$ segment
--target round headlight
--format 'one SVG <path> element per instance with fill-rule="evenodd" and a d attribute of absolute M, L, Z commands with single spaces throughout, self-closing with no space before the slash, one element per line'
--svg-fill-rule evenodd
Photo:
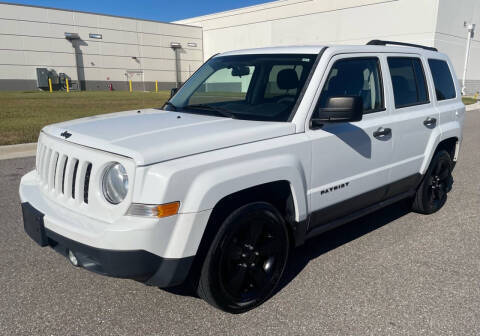
<path fill-rule="evenodd" d="M 126 171 L 124 167 L 119 163 L 115 163 L 106 168 L 102 183 L 104 196 L 110 203 L 114 204 L 118 204 L 123 201 L 128 191 L 128 176 Z"/>

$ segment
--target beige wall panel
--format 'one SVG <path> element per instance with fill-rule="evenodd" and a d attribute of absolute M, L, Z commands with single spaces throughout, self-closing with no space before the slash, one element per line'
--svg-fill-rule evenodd
<path fill-rule="evenodd" d="M 19 21 L 17 27 L 17 34 L 21 35 L 36 36 L 45 36 L 43 37 L 51 36 L 50 28 L 48 23 L 38 22 Z M 62 35 L 63 37 L 63 33 L 62 31 Z"/>
<path fill-rule="evenodd" d="M 248 7 L 242 10 L 235 10 L 192 19 L 177 21 L 179 23 L 198 24 L 204 27 L 208 30 L 234 25 L 245 24 L 251 24 L 259 22 L 264 22 L 270 20 L 276 20 L 289 17 L 315 13 L 323 13 L 331 11 L 336 11 L 352 7 L 371 6 L 381 3 L 391 3 L 391 0 L 337 0 L 335 1 L 315 0 L 309 1 L 286 1 L 256 6 L 249 9 Z"/>
<path fill-rule="evenodd" d="M 166 35 L 158 35 L 141 33 L 141 38 L 142 44 L 147 45 L 157 46 L 170 47 L 171 42 L 181 43 L 183 48 L 200 49 L 202 45 L 200 40 L 190 38 L 178 37 L 174 37 Z M 187 45 L 190 42 L 197 43 L 197 47 L 190 47 Z"/>
<path fill-rule="evenodd" d="M 32 65 L 44 67 L 54 67 L 54 63 L 52 61 L 52 53 L 24 51 L 26 52 L 23 52 L 24 56 L 24 64 L 27 65 Z M 55 64 L 58 65 L 69 65 L 66 63 L 64 64 Z"/>
<path fill-rule="evenodd" d="M 78 33 L 78 27 L 71 25 L 50 24 L 49 25 L 49 29 L 47 34 L 42 34 L 39 36 L 46 36 L 64 39 L 65 37 L 65 32 L 74 33 Z M 37 35 L 32 35 L 35 36 Z"/>
<path fill-rule="evenodd" d="M 9 65 L 0 64 L 0 79 L 19 79 L 23 80 L 30 79 L 36 79 L 36 71 L 34 66 Z"/>
<path fill-rule="evenodd" d="M 145 81 L 150 82 L 154 82 L 156 79 L 160 82 L 175 82 L 176 80 L 175 73 L 172 71 L 149 71 L 144 74 Z"/>
<path fill-rule="evenodd" d="M 101 49 L 101 53 L 104 55 L 127 55 L 130 54 L 126 52 L 127 45 L 114 43 L 105 43 L 101 42 L 97 44 L 99 44 L 99 48 Z M 136 50 L 136 46 L 132 46 L 131 48 L 135 48 Z M 93 43 L 91 44 L 95 43 L 90 41 L 87 43 Z"/>
<path fill-rule="evenodd" d="M 112 68 L 131 69 L 138 69 L 142 67 L 136 62 L 129 57 L 107 56 L 101 56 L 103 59 L 102 63 L 105 68 Z"/>
<path fill-rule="evenodd" d="M 101 68 L 105 66 L 104 63 L 104 57 L 100 55 L 92 55 L 84 54 L 82 55 L 84 67 Z"/>
<path fill-rule="evenodd" d="M 174 51 L 170 48 L 156 47 L 146 46 L 142 46 L 141 49 L 143 58 L 144 57 L 154 58 L 169 59 L 175 59 L 175 55 Z"/>
<path fill-rule="evenodd" d="M 5 34 L 18 34 L 18 31 L 17 27 L 19 24 L 19 22 L 14 20 L 0 19 L 0 33 Z"/>
<path fill-rule="evenodd" d="M 0 33 L 0 49 L 22 49 L 23 45 L 22 38 L 20 38 L 14 35 L 1 35 Z"/>
<path fill-rule="evenodd" d="M 267 22 L 255 24 L 241 27 L 243 29 L 238 29 L 234 27 L 218 30 L 205 32 L 204 47 L 204 58 L 207 59 L 215 53 L 238 49 L 271 46 L 271 23 Z"/>
<path fill-rule="evenodd" d="M 73 13 L 69 11 L 64 11 L 49 9 L 50 10 L 46 10 L 46 14 L 47 22 L 64 24 L 71 25 L 74 21 L 74 13 Z M 44 19 L 41 21 L 45 21 L 45 17 Z"/>
<path fill-rule="evenodd" d="M 158 25 L 158 33 L 168 35 L 182 37 L 190 37 L 198 39 L 202 39 L 202 30 L 197 27 L 190 27 L 182 25 L 171 24 L 167 23 L 163 23 L 159 22 Z"/>
<path fill-rule="evenodd" d="M 94 14 L 83 13 L 73 12 L 74 20 L 75 25 L 90 27 L 98 27 L 99 21 L 99 16 Z"/>
<path fill-rule="evenodd" d="M 99 18 L 98 27 L 100 28 L 115 29 L 119 29 L 127 31 L 131 31 L 135 32 L 137 28 L 136 22 L 138 22 L 136 20 L 132 19 L 127 19 L 114 17 L 104 16 L 98 16 Z"/>
<path fill-rule="evenodd" d="M 161 59 L 163 60 L 153 59 L 142 59 L 141 62 L 142 68 L 146 69 L 163 70 L 174 70 L 175 68 L 175 60 L 169 60 Z"/>
<path fill-rule="evenodd" d="M 0 4 L 0 17 L 3 18 L 18 19 L 21 17 L 22 13 L 18 6 L 16 6 L 5 4 Z"/>
<path fill-rule="evenodd" d="M 4 64 L 21 65 L 27 64 L 29 63 L 25 63 L 24 51 L 10 50 L 0 50 L 0 64 Z"/>
<path fill-rule="evenodd" d="M 80 44 L 78 48 L 80 49 L 82 53 L 87 54 L 93 54 L 98 55 L 96 54 L 101 54 L 101 44 L 92 42 L 90 41 L 82 41 L 84 42 L 80 42 Z M 71 45 L 70 49 L 72 50 L 74 49 L 72 45 Z"/>
<path fill-rule="evenodd" d="M 31 53 L 31 56 L 34 57 L 39 54 L 44 54 L 49 55 L 50 62 L 50 66 L 54 68 L 55 68 L 58 72 L 57 67 L 63 66 L 62 67 L 76 67 L 75 56 L 73 53 Z M 30 55 L 30 53 L 26 52 L 26 55 Z"/>
<path fill-rule="evenodd" d="M 13 17 L 20 20 L 37 21 L 46 21 L 47 15 L 48 10 L 43 8 L 30 7 L 26 6 L 12 6 Z M 0 16 L 4 17 L 3 8 L 0 7 Z M 7 13 L 4 14 L 8 15 Z M 12 16 L 7 16 L 10 17 Z"/>

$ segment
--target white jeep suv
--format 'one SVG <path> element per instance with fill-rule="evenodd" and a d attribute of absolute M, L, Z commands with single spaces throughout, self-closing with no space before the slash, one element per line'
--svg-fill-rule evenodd
<path fill-rule="evenodd" d="M 227 52 L 213 56 L 181 87 L 161 109 L 136 110 L 87 118 L 46 126 L 39 135 L 36 169 L 22 177 L 20 188 L 25 230 L 32 239 L 42 246 L 49 246 L 68 257 L 73 264 L 102 274 L 140 280 L 150 285 L 168 287 L 188 283 L 194 284 L 199 296 L 220 309 L 234 313 L 244 312 L 260 304 L 272 295 L 282 276 L 291 249 L 302 244 L 305 240 L 401 199 L 411 199 L 413 210 L 427 214 L 438 211 L 444 204 L 453 181 L 451 174 L 459 153 L 465 109 L 452 65 L 447 56 L 428 47 L 375 40 L 364 46 L 310 46 L 267 48 Z"/>

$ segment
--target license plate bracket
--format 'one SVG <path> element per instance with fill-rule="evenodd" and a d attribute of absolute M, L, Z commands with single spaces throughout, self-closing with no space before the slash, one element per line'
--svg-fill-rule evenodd
<path fill-rule="evenodd" d="M 39 211 L 32 206 L 27 202 L 22 204 L 22 209 L 24 225 L 24 229 L 31 239 L 35 241 L 38 244 L 43 247 L 48 245 L 48 239 L 46 235 L 46 231 L 44 225 L 44 214 Z"/>

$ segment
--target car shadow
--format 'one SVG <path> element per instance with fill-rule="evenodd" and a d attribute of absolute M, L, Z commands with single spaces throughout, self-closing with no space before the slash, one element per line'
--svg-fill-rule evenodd
<path fill-rule="evenodd" d="M 286 286 L 307 266 L 310 261 L 332 250 L 386 225 L 395 220 L 411 212 L 410 205 L 407 200 L 403 200 L 374 212 L 368 215 L 348 223 L 333 230 L 324 233 L 316 237 L 307 240 L 305 244 L 293 250 L 280 284 L 277 288 L 275 295 Z"/>
<path fill-rule="evenodd" d="M 274 294 L 275 295 L 285 287 L 300 274 L 310 261 L 315 259 L 324 254 L 375 230 L 407 214 L 411 211 L 411 207 L 407 200 L 403 200 L 374 212 L 368 215 L 348 223 L 331 231 L 326 232 L 316 237 L 307 240 L 305 244 L 293 250 L 291 254 L 285 271 L 281 281 Z M 177 295 L 185 296 L 198 297 L 193 287 L 189 284 L 168 288 L 161 288 L 161 290 Z"/>

